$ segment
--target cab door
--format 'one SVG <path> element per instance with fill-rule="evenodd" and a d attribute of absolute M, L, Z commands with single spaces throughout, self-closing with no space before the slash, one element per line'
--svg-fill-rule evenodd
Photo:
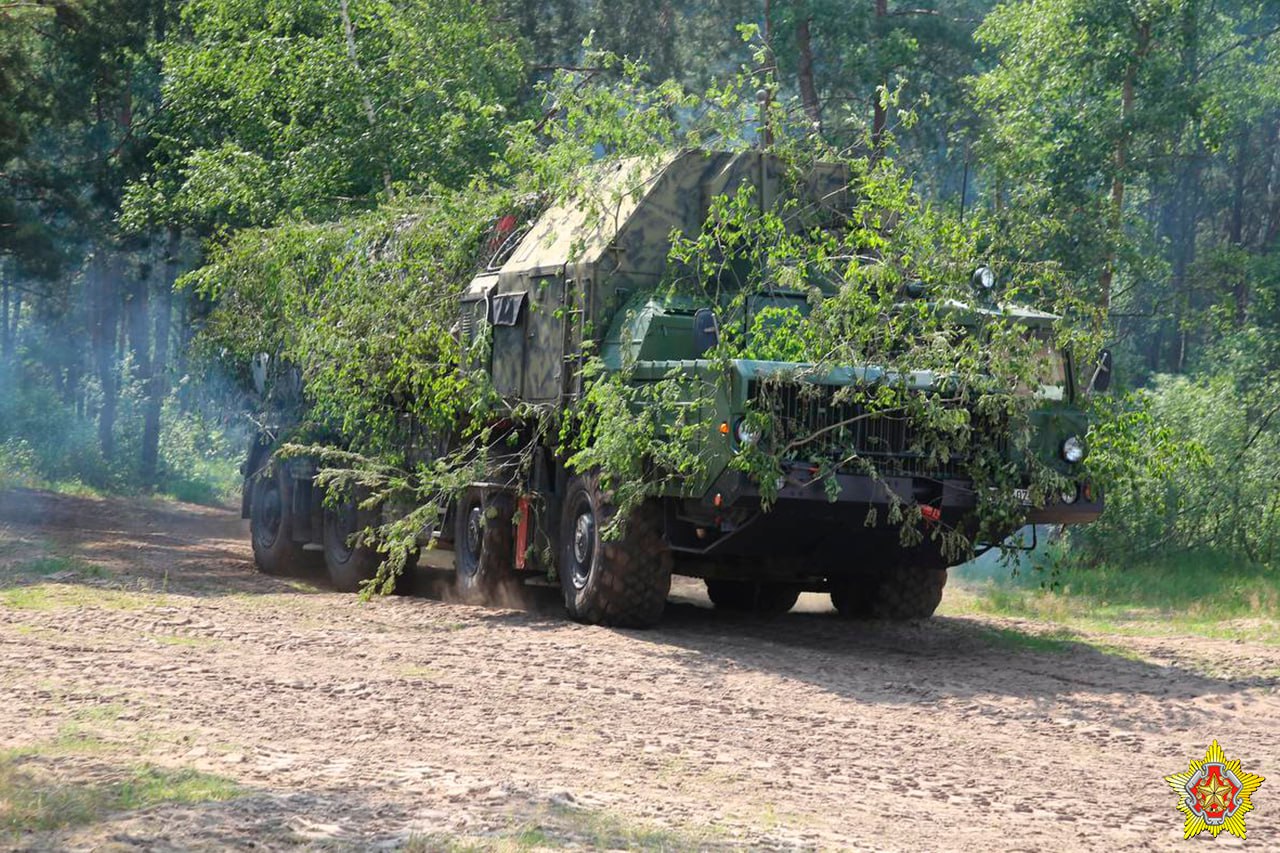
<path fill-rule="evenodd" d="M 505 400 L 538 403 L 559 401 L 562 393 L 564 365 L 564 279 L 561 274 L 529 278 L 525 287 L 492 296 L 489 319 L 493 329 L 493 341 L 491 374 L 496 390 Z"/>
<path fill-rule="evenodd" d="M 565 309 L 565 280 L 562 274 L 534 278 L 531 283 L 526 338 L 526 356 L 523 383 L 523 398 L 530 402 L 559 402 L 562 394 L 565 365 L 564 353 Z"/>

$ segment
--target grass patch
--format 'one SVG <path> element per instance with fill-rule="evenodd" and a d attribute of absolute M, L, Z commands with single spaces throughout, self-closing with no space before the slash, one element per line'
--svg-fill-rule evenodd
<path fill-rule="evenodd" d="M 1280 570 L 1232 563 L 1209 554 L 1192 553 L 1156 562 L 1063 569 L 1055 573 L 1035 566 L 1014 577 L 990 572 L 983 579 L 967 579 L 965 570 L 957 571 L 958 588 L 965 594 L 952 599 L 950 611 L 974 610 L 983 613 L 1051 621 L 1059 625 L 1130 634 L 1155 635 L 1179 633 L 1280 644 Z"/>
<path fill-rule="evenodd" d="M 221 641 L 216 638 L 208 637 L 193 637 L 178 635 L 150 635 L 155 641 L 165 645 L 183 647 L 207 647 L 219 645 Z"/>
<path fill-rule="evenodd" d="M 99 499 L 107 497 L 111 492 L 96 486 L 84 483 L 79 478 L 71 478 L 40 482 L 40 487 L 52 492 L 63 495 L 77 497 L 97 498 Z"/>
<path fill-rule="evenodd" d="M 125 707 L 118 703 L 108 703 L 78 708 L 72 714 L 77 720 L 98 722 L 102 721 L 111 722 L 118 720 L 121 715 L 125 713 Z"/>
<path fill-rule="evenodd" d="M 176 500 L 182 502 L 214 507 L 225 505 L 227 498 L 225 490 L 218 485 L 205 480 L 185 478 L 175 478 L 166 483 L 164 489 L 165 493 Z"/>
<path fill-rule="evenodd" d="M 101 753 L 109 748 L 110 744 L 94 735 L 86 732 L 78 724 L 64 724 L 59 729 L 57 736 L 52 740 L 36 745 L 0 750 L 0 767 L 30 757 L 62 757 Z"/>
<path fill-rule="evenodd" d="M 0 605 L 14 609 L 44 611 L 82 607 L 96 607 L 119 610 L 136 610 L 166 604 L 166 597 L 161 594 L 97 588 L 55 583 L 40 583 L 0 591 Z"/>
<path fill-rule="evenodd" d="M 674 830 L 642 825 L 599 810 L 557 805 L 547 805 L 538 808 L 534 814 L 512 822 L 510 826 L 488 835 L 463 835 L 435 833 L 410 837 L 402 848 L 407 853 L 427 853 L 431 851 L 447 851 L 451 853 L 505 853 L 552 848 L 667 851 L 703 850 L 713 840 L 707 835 L 700 836 Z"/>
<path fill-rule="evenodd" d="M 84 577 L 100 578 L 109 575 L 106 570 L 77 556 L 55 555 L 44 555 L 20 562 L 11 568 L 12 573 L 40 577 L 47 577 L 59 574 L 71 573 Z"/>
<path fill-rule="evenodd" d="M 1021 631 L 1011 628 L 989 627 L 983 629 L 983 638 L 994 646 L 1014 651 L 1059 654 L 1068 652 L 1079 646 L 1082 642 L 1078 634 L 1069 630 L 1060 628 L 1044 633 L 1034 633 Z"/>
<path fill-rule="evenodd" d="M 64 634 L 52 629 L 46 627 L 21 624 L 11 625 L 9 629 L 20 635 L 38 639 L 53 641 L 63 638 Z"/>
<path fill-rule="evenodd" d="M 231 780 L 188 769 L 173 770 L 146 765 L 136 766 L 123 771 L 118 778 L 92 782 L 70 782 L 62 780 L 44 763 L 23 755 L 0 755 L 0 827 L 14 834 L 46 831 L 93 823 L 110 814 L 135 810 L 162 804 L 191 804 L 228 800 L 238 795 L 241 789 Z"/>

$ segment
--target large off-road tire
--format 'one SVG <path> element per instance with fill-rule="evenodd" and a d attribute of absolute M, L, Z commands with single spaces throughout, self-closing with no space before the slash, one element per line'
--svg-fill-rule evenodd
<path fill-rule="evenodd" d="M 801 592 L 798 587 L 782 583 L 708 579 L 705 581 L 708 597 L 718 610 L 755 613 L 768 616 L 784 614 L 793 608 Z"/>
<path fill-rule="evenodd" d="M 511 495 L 469 487 L 459 499 L 455 513 L 454 547 L 455 551 L 455 588 L 465 601 L 481 602 L 491 600 L 505 584 L 514 583 L 514 501 Z"/>
<path fill-rule="evenodd" d="M 833 606 L 842 617 L 854 619 L 878 619 L 894 621 L 905 621 L 929 618 L 940 604 L 947 577 L 947 569 L 931 560 L 905 562 L 877 576 L 833 580 L 830 593 Z"/>
<path fill-rule="evenodd" d="M 617 513 L 610 493 L 602 489 L 598 474 L 593 473 L 573 477 L 569 482 L 561 515 L 558 570 L 567 610 L 572 618 L 586 623 L 622 627 L 647 627 L 656 624 L 662 616 L 670 586 L 673 557 L 663 538 L 664 521 L 661 504 L 652 500 L 644 502 L 625 520 L 619 538 L 605 539 L 604 532 Z"/>
<path fill-rule="evenodd" d="M 332 586 L 338 591 L 347 592 L 359 591 L 363 582 L 372 579 L 385 559 L 385 555 L 358 541 L 358 533 L 376 522 L 375 514 L 368 510 L 360 510 L 355 497 L 346 497 L 336 506 L 325 506 L 323 513 L 323 546 L 324 560 Z"/>
<path fill-rule="evenodd" d="M 292 540 L 292 520 L 290 512 L 293 482 L 277 464 L 274 469 L 261 472 L 254 477 L 251 487 L 249 508 L 251 541 L 255 564 L 262 573 L 275 576 L 301 574 L 318 566 L 318 555 L 303 549 L 302 544 Z"/>

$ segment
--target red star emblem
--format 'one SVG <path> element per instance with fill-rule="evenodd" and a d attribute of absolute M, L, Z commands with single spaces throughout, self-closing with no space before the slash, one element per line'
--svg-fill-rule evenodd
<path fill-rule="evenodd" d="M 1204 766 L 1204 774 L 1190 790 L 1195 798 L 1196 811 L 1202 812 L 1205 817 L 1217 820 L 1234 813 L 1237 805 L 1236 796 L 1239 792 L 1239 788 L 1224 771 L 1223 765 L 1216 763 L 1209 763 Z"/>

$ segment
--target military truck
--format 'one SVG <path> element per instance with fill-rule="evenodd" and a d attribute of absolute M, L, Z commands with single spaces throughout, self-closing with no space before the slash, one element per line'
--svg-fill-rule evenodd
<path fill-rule="evenodd" d="M 799 193 L 808 204 L 838 212 L 849 207 L 847 172 L 840 166 L 817 166 L 801 181 L 784 182 L 784 164 L 766 153 L 683 151 L 655 162 L 625 161 L 601 167 L 589 191 L 524 223 L 512 216 L 495 223 L 490 257 L 461 293 L 456 332 L 470 361 L 458 369 L 485 371 L 506 406 L 495 418 L 506 448 L 522 462 L 505 468 L 499 452 L 492 475 L 467 487 L 446 508 L 443 522 L 421 539 L 453 550 L 458 591 L 479 598 L 523 577 L 556 578 L 570 616 L 587 623 L 646 627 L 661 619 L 673 573 L 702 579 L 716 608 L 774 613 L 789 610 L 803 590 L 828 593 L 839 615 L 858 618 L 917 619 L 930 616 L 941 600 L 948 567 L 955 560 L 929 540 L 906 548 L 888 510 L 893 504 L 916 504 L 929 522 L 960 524 L 978 501 L 963 458 L 922 458 L 909 419 L 861 416 L 836 393 L 849 385 L 894 381 L 926 393 L 938 380 L 925 371 L 899 377 L 867 364 L 819 370 L 798 363 L 707 357 L 720 340 L 719 305 L 706 300 L 660 296 L 674 235 L 697 236 L 713 200 L 749 187 L 762 208 Z M 705 428 L 699 476 L 664 480 L 661 489 L 619 519 L 614 491 L 597 470 L 572 470 L 545 430 L 525 429 L 519 418 L 558 417 L 581 403 L 590 380 L 584 369 L 591 357 L 636 385 L 680 376 L 714 393 L 696 404 Z M 313 484 L 315 464 L 303 458 L 272 464 L 272 444 L 261 439 L 246 459 L 243 514 L 250 519 L 255 558 L 265 572 L 294 570 L 323 555 L 335 586 L 350 590 L 374 573 L 382 557 L 352 535 L 378 519 L 352 502 L 327 509 Z M 1079 402 L 1086 391 L 1070 353 L 1048 350 L 1052 371 L 1034 421 L 1040 450 L 1072 485 L 1062 496 L 1025 512 L 1025 523 L 1076 524 L 1098 518 L 1103 497 L 1079 472 L 1087 423 Z M 776 482 L 764 485 L 731 464 L 736 455 L 761 438 L 751 426 L 750 414 L 766 413 L 775 430 L 825 434 L 822 450 L 833 459 L 875 459 L 876 474 L 849 464 L 818 481 L 810 445 L 803 458 L 787 459 Z M 1053 315 L 988 301 L 955 310 L 1000 314 L 1045 337 Z M 766 302 L 807 305 L 807 294 L 771 289 Z M 981 267 L 973 276 L 978 291 L 992 286 L 991 271 Z M 1109 362 L 1089 380 L 1099 390 L 1108 376 Z M 869 510 L 880 508 L 879 522 L 869 523 Z"/>

